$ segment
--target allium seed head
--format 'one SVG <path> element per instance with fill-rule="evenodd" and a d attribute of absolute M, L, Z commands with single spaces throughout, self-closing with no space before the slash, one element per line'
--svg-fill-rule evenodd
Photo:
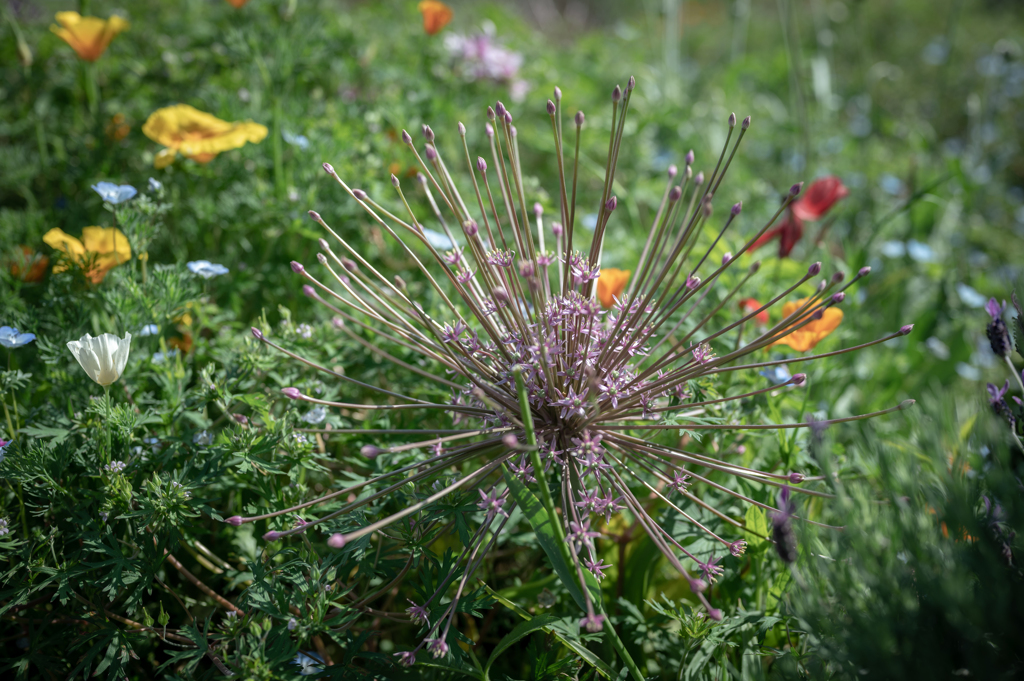
<path fill-rule="evenodd" d="M 293 272 L 298 273 L 304 273 L 304 266 L 296 261 L 291 261 L 290 265 Z"/>
<path fill-rule="evenodd" d="M 788 293 L 821 273 L 820 262 L 774 291 L 750 290 L 744 277 L 726 271 L 736 260 L 726 252 L 718 269 L 711 265 L 726 248 L 749 243 L 769 230 L 734 219 L 744 208 L 724 179 L 730 164 L 717 168 L 713 188 L 732 209 L 725 219 L 714 219 L 710 192 L 692 190 L 693 212 L 681 210 L 682 184 L 669 186 L 666 210 L 658 210 L 639 259 L 620 248 L 628 221 L 609 214 L 618 207 L 615 195 L 600 203 L 562 205 L 548 242 L 540 204 L 535 206 L 536 228 L 515 212 L 530 204 L 520 182 L 472 183 L 473 196 L 460 195 L 457 163 L 442 169 L 427 125 L 426 159 L 436 162 L 443 196 L 431 206 L 427 196 L 390 196 L 390 207 L 359 203 L 407 253 L 414 254 L 410 282 L 370 259 L 378 244 L 362 252 L 345 249 L 366 268 L 334 289 L 303 269 L 313 299 L 328 307 L 349 334 L 366 334 L 365 345 L 395 364 L 397 377 L 414 371 L 433 384 L 431 394 L 415 389 L 412 380 L 389 380 L 385 387 L 361 382 L 362 366 L 345 367 L 343 354 L 322 368 L 341 394 L 337 403 L 285 388 L 285 396 L 348 412 L 373 409 L 385 417 L 400 410 L 417 430 L 375 430 L 359 452 L 366 458 L 396 452 L 373 463 L 369 478 L 303 505 L 313 505 L 342 496 L 418 495 L 424 506 L 456 492 L 479 497 L 476 538 L 451 567 L 470 578 L 486 547 L 499 538 L 515 499 L 503 476 L 512 475 L 530 490 L 557 489 L 555 525 L 571 549 L 572 568 L 601 577 L 607 539 L 595 528 L 623 512 L 640 521 L 713 619 L 722 617 L 703 593 L 726 570 L 713 555 L 694 555 L 670 522 L 663 527 L 649 510 L 673 497 L 682 505 L 693 501 L 688 490 L 705 484 L 697 468 L 715 472 L 715 493 L 702 498 L 708 517 L 725 517 L 709 505 L 720 496 L 728 505 L 745 501 L 731 476 L 801 484 L 796 474 L 723 468 L 699 437 L 682 449 L 682 432 L 716 430 L 806 427 L 807 423 L 756 422 L 761 412 L 743 407 L 749 388 L 770 401 L 786 386 L 804 386 L 806 374 L 788 375 L 786 362 L 767 359 L 763 349 L 782 343 L 804 353 L 836 324 L 843 293 L 792 300 Z M 345 522 L 350 532 L 332 534 L 327 544 L 336 549 L 395 523 L 426 536 L 444 521 L 400 502 L 390 515 L 373 522 Z M 449 654 L 445 640 L 460 610 L 461 590 L 454 593 L 443 587 L 418 605 L 432 619 L 425 647 L 437 657 Z M 772 532 L 781 556 L 795 559 L 794 506 L 787 486 L 783 515 L 772 517 Z M 321 365 L 300 355 L 307 345 L 285 348 L 295 334 L 271 341 L 254 328 L 255 337 L 316 369 Z M 493 145 L 497 169 L 514 167 L 505 144 L 494 144 L 494 126 L 488 121 L 482 151 Z M 632 154 L 636 140 L 617 140 L 617 130 L 633 130 L 616 125 L 606 172 L 613 178 L 618 154 Z M 425 256 L 417 240 L 448 241 L 453 218 L 470 243 L 432 246 Z M 394 533 L 380 531 L 376 540 L 390 556 L 412 549 Z M 721 302 L 735 293 L 743 300 L 752 294 L 773 303 L 746 309 Z M 410 198 L 415 215 L 431 215 L 436 228 L 400 222 Z M 742 539 L 709 536 L 736 557 L 747 547 Z M 693 151 L 685 155 L 684 177 L 701 187 L 706 177 L 693 171 Z M 514 129 L 510 112 L 499 102 L 486 115 Z M 590 608 L 580 626 L 602 628 L 603 616 Z M 534 188 L 530 196 L 564 196 L 563 189 Z M 711 385 L 724 374 L 711 400 L 693 386 Z M 759 309 L 766 318 L 758 323 L 735 323 Z M 567 238 L 583 226 L 595 232 L 592 239 Z M 487 173 L 482 155 L 464 171 Z M 335 519 L 330 509 L 300 529 Z M 339 260 L 349 274 L 357 270 L 354 260 Z M 411 138 L 403 130 L 410 157 L 416 158 Z M 557 113 L 560 91 L 546 108 Z M 628 107 L 615 105 L 616 115 L 628 115 Z M 615 87 L 614 99 L 622 102 L 623 88 Z M 578 216 L 572 227 L 560 215 Z M 694 531 L 719 532 L 701 524 Z M 802 190 L 794 184 L 789 202 Z"/>

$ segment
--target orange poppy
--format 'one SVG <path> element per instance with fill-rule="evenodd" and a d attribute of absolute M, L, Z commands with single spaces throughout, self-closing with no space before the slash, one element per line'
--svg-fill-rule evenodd
<path fill-rule="evenodd" d="M 451 8 L 438 0 L 422 0 L 418 5 L 418 9 L 423 16 L 424 28 L 425 32 L 429 35 L 434 35 L 444 28 L 451 20 L 453 16 L 453 12 Z"/>
<path fill-rule="evenodd" d="M 631 275 L 631 271 L 614 268 L 605 268 L 600 270 L 600 275 L 597 286 L 597 295 L 603 308 L 610 309 L 621 296 L 628 282 Z"/>
<path fill-rule="evenodd" d="M 750 314 L 762 307 L 762 304 L 754 298 L 747 298 L 739 301 L 739 306 L 744 315 Z M 767 324 L 769 320 L 768 310 L 763 310 L 755 316 L 755 320 L 761 324 Z"/>
<path fill-rule="evenodd" d="M 787 345 L 797 351 L 802 352 L 813 349 L 818 343 L 833 332 L 839 325 L 844 317 L 841 309 L 833 306 L 824 309 L 822 317 L 808 322 L 788 335 L 776 341 L 771 345 Z M 788 302 L 783 305 L 783 318 L 790 316 L 807 303 L 808 299 L 802 299 L 795 302 Z"/>
<path fill-rule="evenodd" d="M 55 19 L 61 26 L 51 25 L 50 30 L 70 45 L 82 60 L 94 63 L 105 51 L 115 36 L 129 28 L 130 24 L 122 18 L 115 15 L 106 20 L 95 17 L 84 17 L 73 11 L 56 12 Z"/>
<path fill-rule="evenodd" d="M 249 0 L 225 0 L 235 8 L 239 9 L 245 5 Z"/>
<path fill-rule="evenodd" d="M 49 264 L 49 257 L 36 252 L 27 245 L 20 245 L 20 251 L 10 263 L 9 270 L 12 276 L 26 283 L 35 283 L 42 280 Z"/>
<path fill-rule="evenodd" d="M 130 127 L 126 122 L 125 116 L 121 113 L 116 113 L 110 120 L 105 128 L 105 132 L 108 138 L 112 141 L 120 141 L 126 138 L 130 131 Z"/>
<path fill-rule="evenodd" d="M 179 350 L 183 354 L 188 354 L 192 348 L 194 343 L 192 334 L 185 331 L 182 336 L 169 338 L 167 341 L 167 345 L 171 348 Z"/>
<path fill-rule="evenodd" d="M 268 128 L 252 121 L 236 122 L 225 121 L 183 103 L 168 107 L 159 109 L 150 115 L 141 129 L 146 136 L 166 147 L 156 155 L 154 162 L 155 168 L 163 168 L 173 162 L 178 152 L 199 163 L 207 163 L 222 152 L 242 147 L 247 143 L 259 143 L 268 135 Z"/>

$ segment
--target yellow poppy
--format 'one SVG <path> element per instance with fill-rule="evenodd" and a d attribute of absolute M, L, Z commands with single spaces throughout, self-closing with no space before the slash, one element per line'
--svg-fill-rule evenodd
<path fill-rule="evenodd" d="M 94 63 L 105 51 L 114 37 L 130 27 L 130 23 L 115 14 L 106 20 L 95 17 L 84 17 L 73 11 L 56 12 L 55 18 L 62 26 L 51 25 L 50 30 L 70 45 L 82 60 Z"/>
<path fill-rule="evenodd" d="M 800 353 L 812 349 L 822 340 L 833 332 L 839 325 L 843 318 L 842 310 L 833 306 L 824 309 L 821 319 L 810 321 L 788 335 L 776 341 L 771 345 L 787 345 Z M 795 302 L 786 302 L 783 307 L 783 318 L 790 316 L 807 303 L 808 299 L 802 299 Z"/>
<path fill-rule="evenodd" d="M 423 17 L 424 27 L 425 32 L 429 35 L 434 35 L 444 28 L 451 20 L 453 16 L 453 12 L 451 8 L 438 0 L 422 0 L 417 7 Z"/>
<path fill-rule="evenodd" d="M 597 295 L 603 308 L 608 309 L 614 306 L 617 299 L 621 298 L 622 294 L 631 275 L 631 271 L 614 268 L 605 268 L 601 270 L 597 285 Z"/>
<path fill-rule="evenodd" d="M 200 163 L 206 163 L 222 152 L 242 147 L 248 142 L 259 143 L 268 135 L 268 128 L 252 121 L 228 122 L 184 104 L 180 104 L 160 109 L 151 114 L 142 128 L 143 134 L 167 148 L 157 154 L 154 164 L 156 168 L 164 168 L 172 162 L 178 152 Z"/>
<path fill-rule="evenodd" d="M 43 241 L 55 249 L 67 255 L 73 261 L 80 264 L 91 263 L 90 270 L 85 274 L 94 283 L 101 282 L 109 270 L 116 266 L 126 262 L 131 259 L 131 248 L 125 235 L 117 228 L 90 226 L 83 229 L 81 241 L 57 228 L 50 229 L 43 237 Z M 67 265 L 55 265 L 53 272 L 61 272 L 67 270 Z"/>

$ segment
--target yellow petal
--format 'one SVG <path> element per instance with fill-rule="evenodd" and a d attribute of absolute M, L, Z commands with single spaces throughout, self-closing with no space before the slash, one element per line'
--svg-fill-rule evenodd
<path fill-rule="evenodd" d="M 122 18 L 115 15 L 106 20 L 95 17 L 84 17 L 73 11 L 57 12 L 55 18 L 60 23 L 61 27 L 51 25 L 51 31 L 67 42 L 83 60 L 94 62 L 103 54 L 115 36 L 129 28 L 130 24 Z"/>
<path fill-rule="evenodd" d="M 154 111 L 141 129 L 149 138 L 200 162 L 207 162 L 221 152 L 241 147 L 248 143 L 258 143 L 268 135 L 268 128 L 252 121 L 240 122 L 228 122 L 184 104 L 179 104 Z M 170 162 L 158 157 L 158 168 Z"/>
<path fill-rule="evenodd" d="M 156 155 L 154 159 L 154 167 L 158 169 L 165 168 L 173 162 L 177 154 L 177 150 L 173 148 L 165 148 Z"/>
<path fill-rule="evenodd" d="M 56 250 L 66 254 L 72 261 L 79 262 L 84 258 L 86 252 L 86 248 L 80 240 L 64 232 L 58 228 L 51 228 L 43 237 L 43 242 Z M 54 266 L 53 272 L 62 272 L 68 270 L 67 265 L 58 264 Z"/>

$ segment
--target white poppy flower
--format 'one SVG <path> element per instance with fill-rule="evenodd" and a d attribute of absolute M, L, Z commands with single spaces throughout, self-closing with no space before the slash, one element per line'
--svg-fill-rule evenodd
<path fill-rule="evenodd" d="M 77 341 L 71 341 L 67 343 L 69 349 L 89 376 L 100 385 L 107 386 L 117 381 L 121 375 L 126 365 L 130 349 L 131 334 L 127 332 L 124 339 L 118 338 L 115 334 L 106 333 L 94 338 L 87 334 Z"/>

